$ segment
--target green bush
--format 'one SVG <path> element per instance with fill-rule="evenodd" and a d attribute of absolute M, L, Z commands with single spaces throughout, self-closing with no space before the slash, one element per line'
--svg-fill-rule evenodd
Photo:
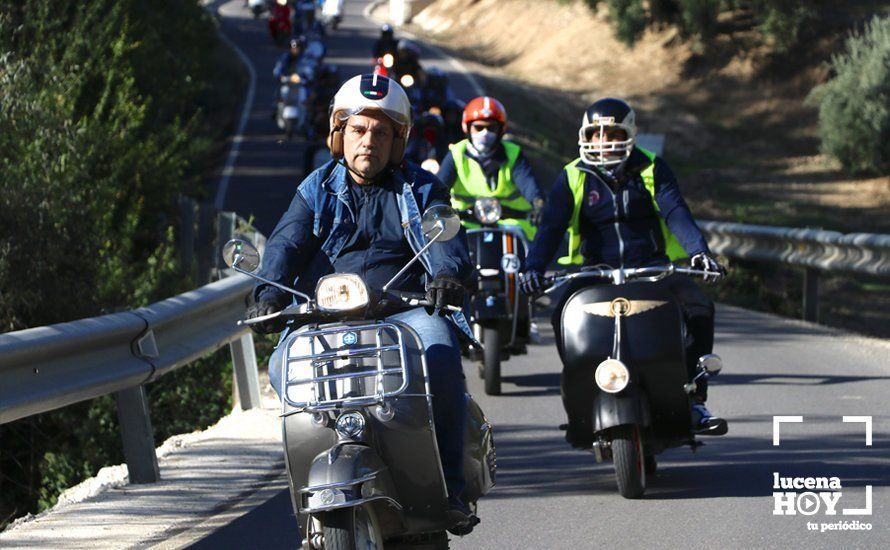
<path fill-rule="evenodd" d="M 845 168 L 854 173 L 890 174 L 890 17 L 875 17 L 869 22 L 861 33 L 854 33 L 847 41 L 844 53 L 834 56 L 832 60 L 833 78 L 813 90 L 808 101 L 819 106 L 819 126 L 823 149 L 840 161 Z"/>
<path fill-rule="evenodd" d="M 207 172 L 212 142 L 221 130 L 208 126 L 204 113 L 231 103 L 219 85 L 221 72 L 232 81 L 231 66 L 223 63 L 214 20 L 195 0 L 94 0 L 0 0 L 0 236 L 0 333 L 88 317 L 108 311 L 145 305 L 195 287 L 194 277 L 179 273 L 175 246 L 179 196 L 202 194 L 201 178 Z M 95 473 L 102 466 L 123 461 L 114 400 L 108 396 L 0 426 L 0 529 L 12 518 L 52 506 L 61 490 Z M 157 443 L 173 434 L 206 427 L 231 409 L 231 370 L 225 350 L 165 376 L 147 387 Z"/>

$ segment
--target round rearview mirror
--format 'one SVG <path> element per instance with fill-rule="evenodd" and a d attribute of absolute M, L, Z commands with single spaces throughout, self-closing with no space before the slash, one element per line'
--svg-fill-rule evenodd
<path fill-rule="evenodd" d="M 434 205 L 426 210 L 423 215 L 421 221 L 422 230 L 428 238 L 436 238 L 437 241 L 446 241 L 455 237 L 460 229 L 460 220 L 458 214 L 449 205 Z"/>
<path fill-rule="evenodd" d="M 717 354 L 705 354 L 699 358 L 698 364 L 699 368 L 707 372 L 708 374 L 713 376 L 719 374 L 722 369 L 723 365 L 722 359 Z"/>
<path fill-rule="evenodd" d="M 223 259 L 227 266 L 249 272 L 253 272 L 259 267 L 260 261 L 260 255 L 256 248 L 250 243 L 244 240 L 238 239 L 232 239 L 225 244 L 222 251 Z"/>

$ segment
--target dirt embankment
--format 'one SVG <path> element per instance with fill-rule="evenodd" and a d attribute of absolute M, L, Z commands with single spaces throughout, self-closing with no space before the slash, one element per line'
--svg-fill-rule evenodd
<path fill-rule="evenodd" d="M 889 2 L 849 2 L 831 16 L 838 27 L 782 59 L 771 55 L 760 43 L 758 34 L 742 12 L 722 14 L 718 38 L 703 56 L 673 30 L 648 31 L 632 49 L 616 40 L 604 7 L 594 14 L 585 3 L 551 0 L 437 0 L 413 20 L 414 28 L 460 57 L 473 61 L 472 68 L 482 75 L 490 92 L 502 96 L 510 113 L 514 132 L 549 164 L 551 173 L 577 154 L 577 128 L 583 108 L 598 96 L 625 96 L 637 109 L 641 131 L 667 134 L 665 155 L 679 174 L 687 196 L 700 217 L 779 225 L 810 226 L 845 231 L 890 232 L 890 181 L 889 177 L 853 178 L 841 171 L 836 163 L 819 152 L 816 109 L 803 101 L 814 85 L 828 78 L 827 60 L 838 51 L 849 28 Z"/>

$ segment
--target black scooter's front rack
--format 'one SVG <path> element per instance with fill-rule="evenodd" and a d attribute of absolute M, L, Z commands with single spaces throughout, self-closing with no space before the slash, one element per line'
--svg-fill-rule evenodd
<path fill-rule="evenodd" d="M 370 324 L 337 326 L 317 329 L 295 334 L 287 343 L 285 354 L 284 383 L 284 399 L 288 405 L 304 412 L 322 412 L 336 409 L 376 405 L 405 392 L 409 385 L 408 363 L 406 358 L 402 329 L 395 324 L 384 322 Z M 342 343 L 335 350 L 329 339 L 340 337 L 342 341 L 349 333 L 355 340 L 351 343 Z M 300 347 L 307 339 L 309 350 L 308 354 L 291 357 L 291 351 Z M 373 345 L 361 344 L 369 338 L 362 338 L 369 332 L 373 333 Z M 384 337 L 388 334 L 394 343 L 384 343 Z M 299 377 L 300 372 L 311 372 L 310 376 Z M 397 384 L 396 388 L 388 390 L 393 384 Z M 291 396 L 302 393 L 305 397 Z M 397 356 L 398 364 L 393 361 Z"/>

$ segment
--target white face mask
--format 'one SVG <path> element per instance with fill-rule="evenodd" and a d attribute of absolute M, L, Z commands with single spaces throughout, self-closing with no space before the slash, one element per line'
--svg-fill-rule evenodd
<path fill-rule="evenodd" d="M 474 147 L 479 153 L 486 154 L 492 150 L 496 142 L 497 142 L 498 134 L 487 129 L 471 134 L 471 141 Z"/>

